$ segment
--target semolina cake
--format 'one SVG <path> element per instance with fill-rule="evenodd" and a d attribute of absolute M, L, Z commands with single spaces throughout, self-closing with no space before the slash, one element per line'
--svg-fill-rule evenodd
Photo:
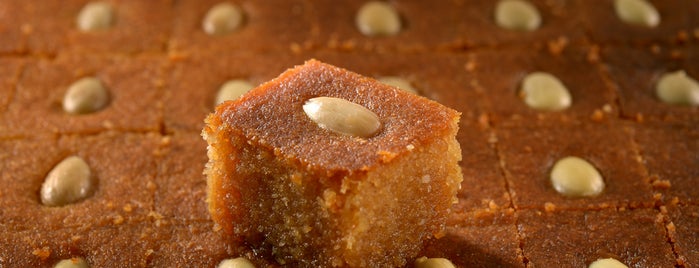
<path fill-rule="evenodd" d="M 604 262 L 631 267 L 699 267 L 699 193 L 696 186 L 699 176 L 699 2 L 695 0 L 458 0 L 444 1 L 362 0 L 334 1 L 308 0 L 153 0 L 93 0 L 37 1 L 4 0 L 0 2 L 0 186 L 0 267 L 52 267 L 76 261 L 91 267 L 218 267 L 240 262 L 260 267 L 301 266 L 291 260 L 293 247 L 274 247 L 265 241 L 281 241 L 281 236 L 254 236 L 257 247 L 232 233 L 245 218 L 232 217 L 228 222 L 208 211 L 206 174 L 207 144 L 201 137 L 205 117 L 227 99 L 235 99 L 287 69 L 313 58 L 360 74 L 383 92 L 394 92 L 374 83 L 374 79 L 417 95 L 406 99 L 427 98 L 461 113 L 456 139 L 461 149 L 459 165 L 463 178 L 441 233 L 423 243 L 403 243 L 405 254 L 388 254 L 367 266 L 392 263 L 414 268 L 431 263 L 452 264 L 457 267 L 592 267 Z M 294 137 L 304 141 L 336 135 L 313 124 L 302 110 L 278 104 L 280 110 L 293 109 L 307 130 L 324 135 Z M 413 241 L 434 236 L 425 225 L 398 222 L 388 214 L 384 222 L 367 225 L 375 230 L 396 225 L 419 226 L 405 231 L 426 234 Z M 346 150 L 325 151 L 336 160 L 355 156 Z M 250 119 L 246 122 L 273 127 L 279 121 Z M 405 137 L 442 135 L 430 132 L 413 132 Z M 412 115 L 426 119 L 435 114 L 412 111 Z M 388 102 L 383 99 L 364 106 L 371 108 Z M 310 246 L 298 254 L 318 253 Z M 275 126 L 294 126 L 289 119 Z M 285 214 L 283 210 L 257 217 Z M 302 166 L 301 160 L 287 166 Z M 377 246 L 398 245 L 395 241 Z"/>
<path fill-rule="evenodd" d="M 473 53 L 474 61 L 479 63 L 473 74 L 485 96 L 492 112 L 491 120 L 497 120 L 499 124 L 516 126 L 560 121 L 564 122 L 601 121 L 607 118 L 615 118 L 618 111 L 614 110 L 615 95 L 612 88 L 605 86 L 604 76 L 599 72 L 593 71 L 583 72 L 578 70 L 595 70 L 598 63 L 595 55 L 596 47 L 562 47 L 561 51 L 547 48 L 537 50 L 513 49 L 505 51 L 493 50 Z M 559 107 L 532 107 L 526 102 L 527 95 L 524 89 L 524 81 L 539 74 L 546 74 L 558 80 L 564 90 L 568 92 L 570 100 L 568 105 Z M 500 64 L 505 61 L 506 65 Z"/>
<path fill-rule="evenodd" d="M 699 132 L 696 127 L 674 126 L 667 128 L 656 126 L 643 127 L 635 129 L 639 149 L 645 161 L 648 175 L 655 193 L 660 193 L 665 202 L 672 203 L 680 199 L 682 204 L 699 205 L 699 190 L 694 186 L 699 175 L 698 169 L 691 168 L 696 165 L 696 153 L 699 149 Z M 662 143 L 664 146 L 655 146 Z"/>
<path fill-rule="evenodd" d="M 662 75 L 683 70 L 691 73 L 690 62 L 687 55 L 687 50 L 682 48 L 662 48 L 658 47 L 646 48 L 619 48 L 612 47 L 601 50 L 603 57 L 607 59 L 604 66 L 614 84 L 614 88 L 618 91 L 619 105 L 621 109 L 621 116 L 635 120 L 673 123 L 674 122 L 697 122 L 699 113 L 695 107 L 683 105 L 668 105 L 658 100 L 654 81 L 658 81 Z M 621 70 L 634 69 L 633 74 Z"/>
<path fill-rule="evenodd" d="M 646 207 L 653 206 L 655 202 L 647 171 L 635 156 L 639 154 L 632 140 L 632 131 L 622 126 L 614 126 L 605 124 L 585 125 L 577 123 L 556 123 L 556 127 L 544 128 L 530 128 L 525 126 L 497 129 L 500 156 L 508 162 L 506 177 L 515 208 L 532 208 L 552 210 L 561 209 L 596 209 L 612 207 Z M 603 193 L 593 198 L 569 198 L 552 187 L 548 174 L 557 161 L 568 156 L 575 156 L 586 160 L 599 170 L 604 180 Z"/>
<path fill-rule="evenodd" d="M 97 133 L 107 131 L 158 132 L 162 115 L 158 107 L 165 83 L 163 75 L 164 70 L 164 61 L 157 57 L 146 56 L 137 58 L 127 58 L 119 56 L 86 56 L 78 54 L 68 54 L 51 60 L 43 59 L 32 61 L 22 71 L 21 81 L 15 84 L 14 96 L 6 111 L 5 133 L 15 136 L 24 136 L 39 132 L 67 134 L 78 134 Z M 106 91 L 106 100 L 102 106 L 90 112 L 76 115 L 64 110 L 63 103 L 70 88 L 85 78 L 95 78 Z"/>
<path fill-rule="evenodd" d="M 686 267 L 690 267 L 699 264 L 697 261 L 699 254 L 695 246 L 699 241 L 699 231 L 699 211 L 696 206 L 682 206 L 670 205 L 668 209 L 669 215 L 669 222 L 666 226 L 670 240 L 673 242 L 675 250 L 679 254 L 678 263 Z"/>
<path fill-rule="evenodd" d="M 663 216 L 657 211 L 653 209 L 623 210 L 609 209 L 604 209 L 596 211 L 566 211 L 554 214 L 537 211 L 524 211 L 518 212 L 518 219 L 532 223 L 522 228 L 523 238 L 523 251 L 528 253 L 529 267 L 549 267 L 553 262 L 556 266 L 567 267 L 583 267 L 598 259 L 605 258 L 612 258 L 618 260 L 623 260 L 628 267 L 672 267 L 675 261 L 672 247 L 668 244 L 663 242 L 667 240 Z M 564 250 L 573 254 L 558 254 L 559 250 Z"/>
<path fill-rule="evenodd" d="M 216 99 L 218 93 L 228 81 L 234 80 L 245 81 L 251 85 L 256 86 L 275 77 L 286 69 L 303 60 L 300 56 L 292 55 L 284 55 L 261 53 L 253 54 L 249 53 L 201 51 L 175 61 L 172 67 L 172 85 L 171 90 L 167 91 L 163 102 L 175 104 L 187 103 L 191 105 L 165 105 L 163 114 L 165 126 L 168 130 L 181 131 L 191 131 L 200 132 L 204 125 L 204 118 L 217 106 Z M 246 65 L 245 62 L 256 62 L 252 65 Z M 224 57 L 226 61 L 216 60 Z M 200 90 L 190 90 L 196 87 Z"/>
<path fill-rule="evenodd" d="M 437 256 L 448 259 L 457 267 L 525 267 L 523 254 L 520 248 L 518 231 L 515 226 L 515 211 L 511 209 L 504 209 L 495 213 L 487 212 L 483 210 L 477 211 L 452 213 L 449 218 L 445 236 L 439 239 L 430 240 L 420 254 L 426 256 Z"/>
<path fill-rule="evenodd" d="M 169 0 L 118 2 L 120 1 L 101 1 L 108 11 L 109 19 L 105 26 L 99 29 L 83 29 L 78 22 L 78 17 L 90 1 L 77 0 L 64 2 L 43 1 L 39 3 L 33 3 L 22 1 L 4 1 L 0 4 L 0 8 L 3 12 L 0 21 L 7 28 L 17 30 L 21 33 L 17 39 L 10 38 L 4 47 L 8 47 L 8 52 L 23 53 L 52 56 L 69 51 L 80 53 L 84 52 L 101 54 L 122 53 L 157 52 L 167 45 L 173 10 L 169 8 L 163 8 L 171 5 L 173 1 Z"/>
<path fill-rule="evenodd" d="M 265 251 L 282 264 L 306 266 L 402 266 L 420 250 L 424 239 L 441 236 L 462 177 L 458 163 L 461 153 L 455 138 L 458 127 L 459 113 L 437 103 L 359 75 L 315 60 L 310 60 L 251 91 L 238 100 L 217 106 L 216 113 L 209 116 L 203 134 L 209 145 L 207 175 L 209 209 L 213 220 L 227 232 L 260 251 Z M 308 105 L 318 99 L 327 101 L 319 104 L 317 119 Z M 377 117 L 365 122 L 361 107 Z M 368 133 L 364 132 L 366 124 L 379 124 Z M 328 98 L 344 101 L 340 103 L 330 102 Z"/>
<path fill-rule="evenodd" d="M 284 51 L 292 47 L 298 49 L 309 46 L 307 42 L 312 35 L 312 30 L 310 5 L 307 1 L 293 0 L 278 0 L 261 2 L 257 1 L 236 1 L 231 2 L 212 0 L 184 0 L 179 2 L 174 6 L 175 17 L 170 42 L 174 50 L 190 53 L 195 53 L 205 51 L 215 51 L 220 52 L 241 51 L 259 53 Z M 240 19 L 224 31 L 220 30 L 215 34 L 200 30 L 206 21 L 207 15 L 217 8 L 221 8 L 221 4 L 229 4 Z M 285 53 L 275 53 L 281 57 Z"/>

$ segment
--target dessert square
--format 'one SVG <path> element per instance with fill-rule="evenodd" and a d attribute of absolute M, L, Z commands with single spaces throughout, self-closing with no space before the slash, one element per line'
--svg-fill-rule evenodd
<path fill-rule="evenodd" d="M 475 66 L 473 72 L 488 101 L 492 117 L 496 125 L 501 124 L 509 125 L 536 124 L 559 121 L 564 122 L 581 122 L 600 121 L 617 117 L 618 110 L 615 103 L 616 95 L 614 90 L 606 85 L 601 74 L 598 69 L 595 53 L 596 48 L 591 46 L 566 46 L 554 53 L 547 49 L 525 49 L 491 50 L 475 52 Z M 548 73 L 560 81 L 570 95 L 570 104 L 564 108 L 553 110 L 537 108 L 528 104 L 524 98 L 524 81 L 533 74 L 541 72 Z"/>
<path fill-rule="evenodd" d="M 530 267 L 536 267 L 586 267 L 595 260 L 605 258 L 613 258 L 631 267 L 672 267 L 675 263 L 675 259 L 665 231 L 663 219 L 659 212 L 654 209 L 620 210 L 609 209 L 605 209 L 597 211 L 564 211 L 553 213 L 549 213 L 536 210 L 521 210 L 517 212 L 518 225 L 522 238 L 522 249 Z"/>
<path fill-rule="evenodd" d="M 654 8 L 659 16 L 659 21 L 657 25 L 652 27 L 641 25 L 637 25 L 626 23 L 620 19 L 615 10 L 615 1 L 596 0 L 591 2 L 586 0 L 576 0 L 579 2 L 577 11 L 579 12 L 582 19 L 582 23 L 581 27 L 588 33 L 591 40 L 597 44 L 622 45 L 655 44 L 653 43 L 676 43 L 686 39 L 686 36 L 690 28 L 690 15 L 689 10 L 692 5 L 696 5 L 696 2 L 689 0 L 668 1 L 656 0 L 647 0 Z M 678 37 L 685 34 L 684 38 Z M 640 8 L 637 12 L 641 13 Z"/>
<path fill-rule="evenodd" d="M 256 86 L 275 77 L 290 66 L 304 62 L 300 57 L 275 54 L 259 54 L 228 52 L 219 53 L 197 53 L 175 61 L 170 77 L 170 86 L 166 89 L 164 101 L 164 119 L 167 132 L 187 130 L 199 132 L 204 126 L 204 119 L 206 115 L 214 111 L 217 94 L 222 86 L 229 80 L 238 79 L 248 81 L 251 85 Z"/>
<path fill-rule="evenodd" d="M 596 209 L 610 207 L 648 207 L 655 204 L 649 178 L 635 147 L 631 130 L 619 123 L 613 124 L 557 124 L 535 127 L 525 126 L 501 128 L 496 129 L 498 151 L 504 166 L 505 175 L 514 204 L 517 209 L 525 209 L 532 208 L 552 210 L 563 210 Z M 567 197 L 556 190 L 550 178 L 553 166 L 559 160 L 569 156 L 579 157 L 590 163 L 600 174 L 604 183 L 604 188 L 597 196 L 579 197 Z"/>
<path fill-rule="evenodd" d="M 685 267 L 691 267 L 699 265 L 699 250 L 696 246 L 699 242 L 699 207 L 695 206 L 669 206 L 668 211 L 670 223 L 668 223 L 667 227 L 670 238 L 673 243 L 675 251 L 678 257 L 678 263 Z"/>
<path fill-rule="evenodd" d="M 108 130 L 131 131 L 158 131 L 162 119 L 161 104 L 162 92 L 165 85 L 163 70 L 164 61 L 156 57 L 87 57 L 76 55 L 67 55 L 53 60 L 43 59 L 30 63 L 24 70 L 18 83 L 16 93 L 6 112 L 6 130 L 15 135 L 33 135 L 37 133 L 84 134 Z M 85 114 L 71 114 L 64 109 L 64 99 L 72 85 L 82 78 L 96 77 L 107 91 L 108 100 L 102 108 L 94 112 Z"/>
<path fill-rule="evenodd" d="M 280 264 L 319 265 L 383 265 L 402 266 L 421 249 L 423 240 L 440 234 L 462 178 L 458 164 L 461 154 L 455 138 L 459 116 L 457 112 L 439 104 L 337 67 L 311 60 L 254 89 L 237 101 L 218 106 L 215 114 L 209 116 L 203 134 L 209 145 L 209 161 L 207 169 L 209 193 L 208 201 L 212 217 L 226 232 L 256 248 L 267 249 Z M 308 100 L 317 97 L 332 97 L 363 106 L 376 116 L 380 126 L 375 134 L 340 134 L 336 128 L 324 129 L 317 124 L 331 124 L 335 122 L 322 120 L 314 122 L 304 112 Z"/>
<path fill-rule="evenodd" d="M 452 213 L 450 218 L 445 236 L 431 241 L 427 245 L 420 255 L 432 258 L 446 258 L 458 267 L 524 267 L 518 234 L 515 222 L 514 210 L 510 209 L 496 212 Z"/>
<path fill-rule="evenodd" d="M 311 21 L 310 8 L 305 1 L 296 0 L 288 1 L 284 0 L 270 1 L 234 1 L 229 3 L 237 7 L 242 13 L 242 19 L 239 26 L 229 32 L 212 35 L 207 33 L 203 28 L 203 21 L 206 17 L 209 10 L 216 5 L 223 2 L 216 0 L 187 0 L 185 1 L 177 1 L 175 5 L 175 16 L 171 44 L 172 49 L 179 52 L 219 51 L 265 51 L 276 50 L 287 51 L 296 50 L 310 46 L 308 42 L 315 29 L 312 28 Z M 283 53 L 274 53 L 278 55 Z"/>
<path fill-rule="evenodd" d="M 80 1 L 44 1 L 36 2 L 18 1 L 12 4 L 12 12 L 7 12 L 12 25 L 21 25 L 26 41 L 27 50 L 32 53 L 46 55 L 53 55 L 70 51 L 76 52 L 123 53 L 156 52 L 163 52 L 167 43 L 171 26 L 172 14 L 172 1 L 168 0 L 146 1 L 102 1 L 110 6 L 112 11 L 112 21 L 108 28 L 90 31 L 80 30 L 77 21 L 83 7 L 92 1 L 78 0 Z"/>
<path fill-rule="evenodd" d="M 160 145 L 160 139 L 157 134 L 130 134 L 109 132 L 85 137 L 66 135 L 59 138 L 47 137 L 0 141 L 3 154 L 1 181 L 4 186 L 0 191 L 0 206 L 4 207 L 0 212 L 0 225 L 5 226 L 7 231 L 34 230 L 39 227 L 54 230 L 65 228 L 98 228 L 104 226 L 118 226 L 133 222 L 141 222 L 153 208 L 155 165 L 153 161 L 154 154 Z M 47 175 L 57 164 L 69 156 L 78 156 L 85 161 L 91 172 L 91 189 L 82 200 L 57 206 L 47 206 L 42 203 L 40 191 Z"/>
<path fill-rule="evenodd" d="M 664 200 L 668 202 L 676 198 L 682 203 L 687 204 L 699 205 L 699 189 L 696 188 L 697 178 L 699 178 L 699 130 L 694 126 L 672 125 L 646 125 L 635 126 L 635 138 L 654 187 L 654 191 L 662 194 Z"/>
<path fill-rule="evenodd" d="M 611 83 L 616 89 L 618 93 L 622 117 L 629 118 L 639 121 L 670 122 L 685 122 L 690 123 L 699 121 L 699 109 L 691 106 L 669 104 L 662 101 L 656 94 L 656 87 L 660 78 L 664 74 L 683 70 L 695 80 L 699 80 L 699 72 L 687 65 L 687 51 L 682 48 L 656 46 L 647 48 L 628 48 L 610 47 L 602 49 L 602 60 L 605 65 L 605 69 Z"/>
<path fill-rule="evenodd" d="M 487 106 L 482 104 L 486 101 L 481 90 L 474 84 L 475 76 L 465 68 L 472 59 L 471 55 L 457 55 L 437 53 L 400 55 L 396 53 L 370 53 L 319 51 L 307 53 L 326 63 L 339 65 L 363 75 L 378 79 L 394 77 L 406 80 L 417 94 L 438 102 L 462 113 L 461 123 L 457 138 L 462 148 L 462 163 L 464 180 L 458 194 L 460 199 L 458 209 L 470 210 L 497 207 L 509 207 L 510 202 L 505 185 L 505 181 L 499 169 L 499 162 L 493 148 L 489 145 L 490 132 L 488 128 L 488 119 L 483 115 Z M 463 100 L 470 100 L 466 104 Z"/>

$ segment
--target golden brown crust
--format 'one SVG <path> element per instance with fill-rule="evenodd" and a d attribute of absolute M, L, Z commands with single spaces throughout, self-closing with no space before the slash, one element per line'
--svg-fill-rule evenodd
<path fill-rule="evenodd" d="M 221 104 L 215 113 L 209 116 L 203 134 L 209 145 L 209 163 L 207 167 L 209 209 L 215 222 L 236 239 L 280 263 L 318 266 L 402 266 L 420 250 L 423 240 L 441 236 L 462 178 L 461 170 L 457 163 L 461 158 L 461 151 L 455 137 L 458 130 L 459 113 L 429 100 L 388 86 L 340 68 L 310 59 L 306 64 L 287 71 L 278 78 L 262 85 L 237 100 Z M 308 99 L 320 96 L 340 97 L 365 106 L 377 114 L 383 125 L 376 135 L 365 139 L 343 135 L 320 128 L 306 116 L 301 106 Z"/>
<path fill-rule="evenodd" d="M 440 109 L 438 104 L 421 97 L 401 94 L 396 89 L 337 67 L 333 67 L 311 59 L 303 66 L 292 69 L 284 73 L 278 78 L 262 85 L 236 102 L 229 102 L 217 108 L 216 114 L 227 128 L 238 129 L 242 135 L 270 149 L 275 147 L 275 153 L 292 159 L 296 156 L 304 156 L 304 159 L 296 159 L 311 168 L 344 173 L 364 172 L 374 168 L 386 154 L 398 155 L 408 152 L 407 145 L 419 146 L 428 143 L 432 136 L 441 136 L 448 130 L 446 123 L 458 115 L 456 111 Z M 327 131 L 320 128 L 303 113 L 301 107 L 308 99 L 319 96 L 326 96 L 343 98 L 367 107 L 378 115 L 382 122 L 383 126 L 376 136 L 364 140 L 342 135 L 328 135 Z M 380 106 L 388 98 L 401 105 Z M 248 114 L 244 111 L 257 111 Z"/>

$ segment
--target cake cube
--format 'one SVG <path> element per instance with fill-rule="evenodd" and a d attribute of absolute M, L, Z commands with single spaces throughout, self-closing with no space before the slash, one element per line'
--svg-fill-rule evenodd
<path fill-rule="evenodd" d="M 418 253 L 426 239 L 443 236 L 446 220 L 462 179 L 461 168 L 457 165 L 462 153 L 455 138 L 460 114 L 440 104 L 362 76 L 315 60 L 310 60 L 304 65 L 287 71 L 279 77 L 252 90 L 238 100 L 221 104 L 208 119 L 202 134 L 209 144 L 207 172 L 209 209 L 215 222 L 236 240 L 252 246 L 256 251 L 271 257 L 281 264 L 312 266 L 403 266 Z M 381 125 L 376 133 L 362 137 L 337 133 L 320 127 L 304 113 L 304 104 L 316 97 L 340 98 L 364 107 L 376 115 Z"/>

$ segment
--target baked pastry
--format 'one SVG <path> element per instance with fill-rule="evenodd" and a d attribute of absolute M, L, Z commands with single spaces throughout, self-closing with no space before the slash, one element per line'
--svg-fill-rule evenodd
<path fill-rule="evenodd" d="M 285 265 L 316 266 L 404 266 L 422 247 L 423 240 L 442 236 L 444 224 L 463 177 L 457 164 L 462 154 L 455 139 L 459 117 L 458 113 L 437 103 L 351 72 L 316 61 L 310 60 L 253 90 L 237 101 L 222 103 L 208 119 L 203 134 L 209 145 L 207 176 L 209 209 L 213 220 L 237 240 L 252 246 L 254 250 L 266 252 L 278 262 Z"/>
<path fill-rule="evenodd" d="M 630 267 L 698 267 L 699 219 L 696 187 L 698 170 L 697 106 L 664 103 L 657 93 L 658 82 L 669 73 L 687 86 L 699 79 L 699 4 L 693 0 L 591 0 L 415 1 L 384 1 L 400 20 L 400 29 L 392 35 L 366 36 L 357 27 L 357 13 L 368 1 L 122 1 L 104 0 L 112 7 L 110 28 L 94 31 L 82 31 L 76 21 L 89 1 L 0 1 L 0 193 L 0 267 L 50 267 L 64 259 L 82 257 L 91 267 L 214 267 L 224 259 L 244 257 L 259 266 L 280 266 L 277 262 L 236 243 L 211 218 L 206 206 L 205 143 L 200 136 L 206 114 L 214 111 L 216 95 L 224 82 L 241 78 L 256 86 L 286 69 L 313 58 L 371 77 L 395 76 L 406 80 L 418 93 L 462 113 L 457 139 L 462 149 L 463 181 L 442 238 L 431 240 L 419 256 L 446 258 L 459 267 L 583 267 L 598 259 L 613 258 Z M 63 160 L 73 155 L 83 158 L 95 176 L 95 190 L 79 201 L 59 207 L 43 206 L 40 194 L 45 177 Z M 605 187 L 595 196 L 574 198 L 562 196 L 553 186 L 549 173 L 558 161 L 570 155 L 586 160 L 601 176 Z M 527 105 L 523 80 L 538 72 L 552 74 L 571 96 L 567 108 L 556 111 L 536 110 Z M 63 101 L 70 86 L 83 77 L 98 77 L 110 94 L 106 106 L 90 114 L 72 114 L 63 110 Z M 222 35 L 209 35 L 202 26 L 208 11 L 223 2 L 239 7 L 243 19 L 236 29 Z M 495 13 L 512 14 L 518 4 L 528 10 L 515 29 L 500 27 L 513 22 L 513 17 L 498 20 Z M 617 6 L 634 5 L 641 11 L 636 18 L 620 17 Z M 638 231 L 648 234 L 634 239 Z"/>

